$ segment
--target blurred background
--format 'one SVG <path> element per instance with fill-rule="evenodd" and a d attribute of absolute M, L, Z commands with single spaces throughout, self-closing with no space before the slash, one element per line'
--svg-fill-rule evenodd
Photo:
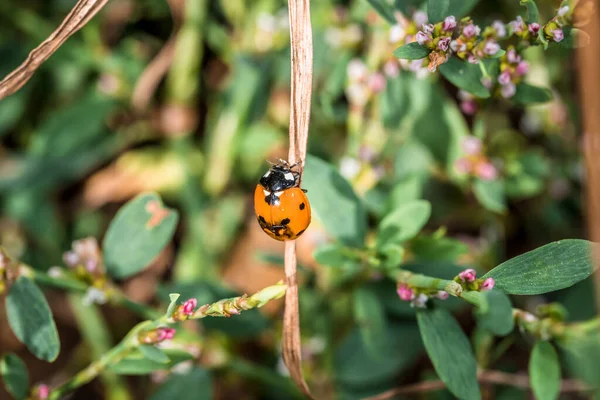
<path fill-rule="evenodd" d="M 283 278 L 283 245 L 266 236 L 256 222 L 251 199 L 256 183 L 269 166 L 265 161 L 287 156 L 290 72 L 289 27 L 286 2 L 279 0 L 189 0 L 185 11 L 183 0 L 113 1 L 57 51 L 21 90 L 0 102 L 0 244 L 14 257 L 42 271 L 63 263 L 62 256 L 74 240 L 92 236 L 101 240 L 111 219 L 124 203 L 143 191 L 157 191 L 166 203 L 181 213 L 174 239 L 143 273 L 118 283 L 132 300 L 153 305 L 164 304 L 169 290 L 199 298 L 200 304 L 238 293 L 252 293 Z M 552 101 L 526 106 L 499 97 L 479 103 L 435 73 L 416 72 L 393 57 L 395 46 L 391 24 L 379 16 L 366 0 L 313 0 L 314 80 L 308 153 L 331 163 L 351 184 L 364 203 L 373 227 L 394 203 L 414 193 L 432 203 L 432 215 L 422 233 L 409 244 L 410 255 L 421 262 L 445 262 L 488 269 L 509 258 L 557 239 L 584 237 L 582 190 L 585 172 L 580 145 L 581 127 L 576 80 L 577 67 L 573 50 L 556 46 L 528 48 L 522 55 L 529 62 L 528 82 L 551 89 Z M 394 284 L 364 277 L 382 293 L 392 333 L 389 359 L 372 362 L 353 327 L 347 298 L 329 285 L 328 270 L 314 260 L 313 251 L 331 240 L 318 217 L 297 243 L 302 285 L 300 304 L 306 374 L 313 390 L 324 398 L 361 398 L 399 385 L 434 378 L 432 367 L 424 353 L 411 309 L 396 307 Z M 215 399 L 287 399 L 298 395 L 286 379 L 280 353 L 282 299 L 229 320 L 205 321 L 205 343 L 200 363 L 214 369 Z M 63 350 L 54 365 L 33 358 L 11 333 L 0 306 L 0 352 L 15 352 L 25 360 L 33 382 L 61 383 L 104 350 L 83 326 L 90 323 L 85 312 L 73 312 L 74 300 L 61 291 L 46 290 L 59 330 Z M 75 2 L 71 0 L 25 0 L 0 2 L 0 77 L 4 77 L 58 26 Z M 161 371 L 146 375 L 94 381 L 76 392 L 73 398 L 144 399 L 163 382 L 168 373 Z M 474 193 L 469 182 L 453 170 L 469 134 L 489 165 L 487 178 L 504 182 L 499 196 Z M 589 280 L 550 296 L 522 299 L 524 309 L 545 301 L 561 301 L 571 322 L 595 316 L 593 282 Z M 507 22 L 526 12 L 516 0 L 473 1 L 470 14 L 481 27 L 498 20 Z M 103 305 L 98 320 L 109 344 L 118 341 L 140 318 L 129 311 Z M 507 371 L 520 371 L 527 366 L 526 340 L 515 335 L 505 342 L 507 350 L 497 356 L 484 349 L 477 357 L 492 357 Z M 507 387 L 487 388 L 490 398 L 528 398 L 528 391 Z M 556 13 L 557 1 L 539 0 L 540 20 L 547 21 Z M 473 329 L 472 313 L 455 308 L 466 331 Z M 340 324 L 331 342 L 322 333 Z M 446 391 L 436 391 L 430 398 L 451 398 Z M 354 84 L 358 75 L 366 84 Z"/>

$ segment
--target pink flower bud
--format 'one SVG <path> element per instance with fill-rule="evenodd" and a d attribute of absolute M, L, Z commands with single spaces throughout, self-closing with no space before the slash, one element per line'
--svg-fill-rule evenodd
<path fill-rule="evenodd" d="M 43 400 L 47 399 L 49 396 L 50 391 L 48 385 L 44 384 L 42 384 L 37 387 L 37 393 L 38 399 Z"/>
<path fill-rule="evenodd" d="M 459 273 L 459 278 L 464 282 L 474 282 L 476 278 L 476 271 L 473 269 L 467 269 Z"/>
<path fill-rule="evenodd" d="M 402 284 L 398 286 L 397 291 L 399 298 L 404 301 L 409 301 L 413 299 L 415 297 L 414 292 L 411 288 L 404 284 Z"/>
<path fill-rule="evenodd" d="M 552 30 L 553 40 L 556 42 L 561 42 L 564 38 L 564 33 L 562 29 L 557 29 L 553 31 Z"/>
<path fill-rule="evenodd" d="M 464 152 L 468 155 L 476 155 L 482 152 L 482 143 L 480 139 L 474 136 L 468 136 L 463 139 L 462 144 L 462 148 Z"/>
<path fill-rule="evenodd" d="M 467 59 L 468 62 L 472 64 L 477 64 L 479 63 L 479 59 L 473 54 L 470 54 Z"/>
<path fill-rule="evenodd" d="M 474 100 L 466 100 L 468 101 L 463 101 L 460 103 L 460 107 L 462 111 L 465 115 L 473 115 L 477 112 L 478 108 L 478 103 Z"/>
<path fill-rule="evenodd" d="M 449 295 L 446 291 L 438 291 L 437 296 L 437 298 L 441 300 L 445 300 L 448 299 Z"/>
<path fill-rule="evenodd" d="M 416 35 L 416 40 L 419 44 L 424 45 L 432 40 L 432 36 L 428 35 L 422 31 L 418 31 Z"/>
<path fill-rule="evenodd" d="M 510 72 L 508 69 L 504 71 L 498 76 L 498 83 L 501 85 L 509 85 L 507 84 L 511 83 L 511 77 Z"/>
<path fill-rule="evenodd" d="M 97 260 L 91 259 L 89 259 L 85 261 L 85 267 L 88 272 L 93 273 L 97 270 L 98 264 Z"/>
<path fill-rule="evenodd" d="M 515 95 L 516 91 L 516 87 L 514 84 L 510 83 L 501 87 L 501 93 L 502 97 L 507 98 L 507 99 L 512 97 Z"/>
<path fill-rule="evenodd" d="M 450 37 L 443 37 L 445 38 L 441 38 L 438 42 L 438 49 L 442 50 L 443 51 L 447 51 L 449 47 L 451 39 Z"/>
<path fill-rule="evenodd" d="M 197 300 L 194 298 L 192 298 L 188 300 L 183 304 L 183 308 L 182 310 L 185 315 L 191 315 L 194 311 L 197 305 Z"/>
<path fill-rule="evenodd" d="M 63 254 L 63 260 L 66 265 L 70 267 L 75 267 L 79 262 L 79 256 L 73 251 L 68 251 Z"/>
<path fill-rule="evenodd" d="M 460 174 L 467 174 L 471 172 L 472 166 L 471 162 L 468 159 L 464 158 L 460 158 L 458 159 L 457 159 L 454 165 L 456 172 Z"/>
<path fill-rule="evenodd" d="M 489 77 L 482 77 L 481 80 L 482 85 L 488 89 L 492 89 L 491 88 L 493 84 L 492 78 L 488 76 Z"/>
<path fill-rule="evenodd" d="M 530 25 L 529 23 L 528 29 L 531 34 L 536 35 L 538 34 L 540 27 L 541 26 L 537 23 L 531 23 Z"/>
<path fill-rule="evenodd" d="M 454 30 L 456 26 L 456 18 L 453 16 L 449 16 L 444 19 L 442 27 L 442 30 L 447 32 L 450 31 Z"/>
<path fill-rule="evenodd" d="M 435 28 L 433 24 L 424 24 L 422 27 L 422 31 L 428 35 L 430 35 L 434 32 L 434 28 Z"/>
<path fill-rule="evenodd" d="M 483 50 L 484 53 L 491 56 L 495 55 L 500 49 L 500 45 L 496 42 L 492 40 L 490 40 L 486 42 L 486 43 Z"/>
<path fill-rule="evenodd" d="M 476 175 L 483 180 L 488 180 L 486 181 L 494 180 L 497 176 L 498 175 L 497 170 L 494 165 L 489 162 L 484 162 L 479 164 L 478 164 L 476 168 Z"/>
<path fill-rule="evenodd" d="M 381 92 L 385 87 L 386 85 L 386 80 L 383 74 L 379 73 L 374 73 L 369 76 L 368 81 L 368 85 L 372 92 L 377 93 Z"/>
<path fill-rule="evenodd" d="M 174 338 L 176 331 L 175 329 L 171 328 L 161 328 L 157 329 L 158 336 L 157 337 L 157 342 L 161 342 L 165 340 L 170 340 Z"/>
<path fill-rule="evenodd" d="M 495 282 L 493 278 L 491 277 L 486 279 L 485 280 L 481 286 L 481 290 L 485 291 L 493 289 L 494 285 L 495 287 Z"/>
<path fill-rule="evenodd" d="M 392 60 L 385 63 L 383 68 L 384 74 L 388 76 L 389 77 L 394 78 L 398 76 L 400 71 L 399 64 L 396 60 Z"/>
<path fill-rule="evenodd" d="M 518 76 L 522 76 L 526 74 L 527 74 L 529 66 L 527 62 L 525 61 L 521 61 L 517 66 L 515 70 L 515 72 Z"/>
<path fill-rule="evenodd" d="M 521 61 L 521 56 L 513 49 L 509 49 L 506 54 L 508 62 L 510 63 L 515 64 Z"/>
<path fill-rule="evenodd" d="M 481 30 L 480 27 L 471 23 L 471 24 L 466 25 L 463 29 L 463 35 L 468 39 L 476 36 L 479 35 Z"/>
<path fill-rule="evenodd" d="M 509 22 L 509 25 L 512 29 L 514 33 L 521 33 L 525 28 L 525 24 L 521 16 L 517 16 L 516 20 Z"/>
<path fill-rule="evenodd" d="M 493 28 L 496 32 L 497 37 L 502 38 L 506 36 L 507 34 L 506 27 L 504 23 L 498 20 L 497 20 L 493 22 L 492 26 Z"/>

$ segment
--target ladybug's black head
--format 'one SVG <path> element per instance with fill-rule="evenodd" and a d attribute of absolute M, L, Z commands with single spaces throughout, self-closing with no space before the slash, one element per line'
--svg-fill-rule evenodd
<path fill-rule="evenodd" d="M 260 180 L 260 184 L 267 190 L 271 192 L 278 192 L 290 188 L 298 186 L 300 174 L 292 169 L 286 165 L 278 164 L 273 166 L 264 174 Z"/>

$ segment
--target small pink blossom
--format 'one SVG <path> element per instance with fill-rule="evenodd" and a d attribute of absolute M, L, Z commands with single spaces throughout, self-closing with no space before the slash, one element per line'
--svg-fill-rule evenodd
<path fill-rule="evenodd" d="M 481 286 L 481 290 L 485 290 L 484 291 L 493 289 L 494 285 L 495 287 L 495 282 L 493 278 L 492 277 L 488 277 L 490 278 L 485 279 Z"/>
<path fill-rule="evenodd" d="M 437 298 L 441 300 L 445 300 L 448 299 L 449 295 L 446 291 L 438 291 L 437 296 Z"/>
<path fill-rule="evenodd" d="M 390 60 L 384 64 L 383 70 L 385 74 L 389 77 L 393 78 L 398 76 L 400 71 L 399 64 L 396 60 Z"/>
<path fill-rule="evenodd" d="M 427 34 L 430 35 L 433 33 L 435 28 L 433 24 L 424 24 L 422 27 L 422 31 Z"/>
<path fill-rule="evenodd" d="M 493 180 L 497 177 L 498 173 L 496 167 L 492 164 L 489 162 L 484 162 L 479 164 L 478 164 L 475 171 L 477 176 L 483 180 L 487 180 L 488 181 Z"/>
<path fill-rule="evenodd" d="M 556 30 L 552 31 L 553 39 L 555 42 L 561 42 L 564 38 L 564 33 L 562 29 L 554 29 Z"/>
<path fill-rule="evenodd" d="M 43 400 L 47 399 L 49 396 L 50 391 L 48 385 L 44 384 L 42 384 L 37 387 L 37 393 L 38 399 Z"/>
<path fill-rule="evenodd" d="M 462 144 L 462 148 L 464 152 L 468 155 L 476 155 L 482 152 L 482 143 L 480 139 L 474 136 L 468 136 L 463 139 Z"/>
<path fill-rule="evenodd" d="M 372 92 L 377 93 L 381 92 L 385 87 L 386 85 L 386 80 L 383 74 L 379 73 L 374 73 L 369 76 L 368 81 L 368 85 Z"/>
<path fill-rule="evenodd" d="M 460 107 L 462 111 L 465 115 L 473 115 L 477 112 L 478 108 L 478 103 L 474 100 L 466 100 L 468 101 L 463 101 L 460 103 Z"/>
<path fill-rule="evenodd" d="M 197 300 L 194 298 L 190 298 L 192 299 L 188 299 L 183 305 L 183 306 L 182 310 L 185 315 L 191 315 L 194 311 L 197 305 Z"/>
<path fill-rule="evenodd" d="M 464 282 L 474 282 L 476 278 L 476 271 L 473 269 L 467 269 L 463 271 L 458 275 L 460 279 Z"/>
<path fill-rule="evenodd" d="M 521 16 L 517 16 L 516 20 L 509 22 L 509 25 L 514 33 L 521 33 L 525 28 L 525 24 Z"/>
<path fill-rule="evenodd" d="M 460 158 L 455 161 L 455 162 L 454 166 L 457 173 L 462 174 L 467 174 L 471 172 L 472 166 L 471 162 L 468 159 L 464 158 Z"/>
<path fill-rule="evenodd" d="M 419 44 L 424 45 L 432 40 L 432 37 L 422 31 L 418 31 L 416 35 L 416 40 Z"/>
<path fill-rule="evenodd" d="M 506 98 L 510 98 L 514 96 L 516 93 L 516 87 L 514 84 L 510 83 L 501 87 L 501 93 L 502 97 Z"/>
<path fill-rule="evenodd" d="M 508 62 L 514 64 L 515 64 L 521 61 L 521 57 L 514 49 L 510 49 L 506 54 Z"/>
<path fill-rule="evenodd" d="M 400 284 L 397 289 L 397 293 L 401 300 L 405 301 L 409 301 L 413 299 L 415 296 L 413 289 L 404 284 Z"/>
<path fill-rule="evenodd" d="M 475 56 L 476 55 L 470 54 L 467 59 L 468 62 L 472 64 L 477 64 L 479 63 L 479 59 Z"/>
<path fill-rule="evenodd" d="M 476 36 L 480 34 L 480 27 L 471 23 L 471 24 L 466 25 L 463 29 L 463 35 L 468 39 Z"/>
<path fill-rule="evenodd" d="M 63 254 L 63 260 L 66 265 L 70 267 L 75 267 L 79 262 L 79 256 L 73 251 L 68 251 Z"/>
<path fill-rule="evenodd" d="M 518 76 L 522 76 L 528 73 L 529 65 L 526 61 L 521 61 L 517 66 L 515 70 L 515 72 Z"/>
<path fill-rule="evenodd" d="M 537 23 L 531 23 L 530 25 L 529 23 L 528 29 L 531 34 L 536 35 L 538 34 L 540 27 L 541 26 Z"/>
<path fill-rule="evenodd" d="M 492 56 L 496 54 L 500 49 L 500 45 L 496 42 L 492 40 L 490 40 L 486 42 L 486 43 L 483 50 L 485 54 Z"/>
<path fill-rule="evenodd" d="M 450 37 L 443 37 L 445 38 L 441 38 L 438 42 L 438 49 L 443 50 L 441 51 L 446 51 L 448 50 L 451 39 Z"/>
<path fill-rule="evenodd" d="M 496 32 L 497 37 L 502 38 L 506 36 L 507 34 L 506 27 L 504 23 L 501 21 L 497 20 L 493 22 L 492 26 L 493 28 Z"/>
<path fill-rule="evenodd" d="M 445 18 L 442 26 L 442 30 L 447 32 L 450 31 L 454 30 L 456 26 L 456 18 L 453 16 L 449 16 Z"/>
<path fill-rule="evenodd" d="M 493 82 L 492 78 L 488 76 L 489 77 L 482 77 L 481 80 L 482 85 L 488 89 L 491 89 Z"/>
<path fill-rule="evenodd" d="M 509 70 L 504 70 L 498 77 L 498 81 L 500 85 L 508 85 L 511 81 L 511 77 L 510 72 Z"/>
<path fill-rule="evenodd" d="M 165 340 L 170 340 L 174 338 L 176 331 L 175 329 L 171 328 L 161 328 L 157 329 L 158 336 L 157 337 L 157 342 L 161 342 Z"/>

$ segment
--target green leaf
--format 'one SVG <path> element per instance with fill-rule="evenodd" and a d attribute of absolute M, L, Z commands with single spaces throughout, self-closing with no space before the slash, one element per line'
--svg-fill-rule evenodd
<path fill-rule="evenodd" d="M 410 249 L 417 259 L 421 260 L 442 261 L 454 262 L 462 255 L 468 253 L 468 248 L 467 244 L 456 239 L 448 237 L 441 237 L 420 235 L 411 241 Z"/>
<path fill-rule="evenodd" d="M 15 354 L 10 353 L 4 355 L 0 360 L 0 376 L 1 376 L 7 391 L 17 400 L 21 400 L 27 397 L 29 390 L 29 378 L 27 369 L 25 363 Z"/>
<path fill-rule="evenodd" d="M 538 9 L 535 2 L 532 0 L 520 0 L 520 4 L 525 6 L 526 7 L 528 11 L 528 15 L 526 20 L 527 24 L 536 23 L 538 22 L 539 18 L 539 14 Z"/>
<path fill-rule="evenodd" d="M 396 24 L 397 22 L 394 16 L 394 12 L 393 8 L 387 1 L 383 0 L 367 0 L 371 5 L 377 12 L 379 14 L 387 21 L 392 24 Z"/>
<path fill-rule="evenodd" d="M 482 74 L 480 69 L 477 65 L 471 64 L 461 60 L 456 57 L 450 57 L 450 59 L 439 67 L 439 71 L 446 79 L 459 88 L 464 90 L 480 98 L 488 98 L 490 95 L 489 91 L 481 82 Z"/>
<path fill-rule="evenodd" d="M 390 212 L 401 206 L 412 202 L 422 197 L 423 185 L 423 179 L 418 176 L 411 176 L 400 181 L 393 187 L 391 193 L 388 194 L 386 211 Z"/>
<path fill-rule="evenodd" d="M 417 235 L 426 223 L 430 216 L 431 212 L 431 206 L 429 202 L 424 200 L 417 200 L 400 206 L 394 211 L 383 218 L 380 224 L 377 239 L 377 243 L 380 248 L 389 243 L 400 243 L 409 239 Z"/>
<path fill-rule="evenodd" d="M 170 362 L 169 357 L 160 349 L 152 345 L 145 345 L 143 344 L 138 347 L 140 351 L 147 359 L 160 363 L 165 364 Z"/>
<path fill-rule="evenodd" d="M 39 359 L 51 362 L 57 358 L 60 350 L 60 343 L 55 323 L 49 306 L 42 292 L 32 280 L 21 275 L 10 288 L 5 304 L 9 324 L 16 337 Z"/>
<path fill-rule="evenodd" d="M 160 362 L 147 357 L 142 350 L 136 350 L 122 360 L 108 368 L 109 371 L 122 375 L 145 375 L 155 371 L 168 370 L 180 363 L 188 360 L 192 360 L 194 356 L 188 352 L 178 349 L 170 349 L 166 348 L 162 350 L 164 354 L 171 361 L 165 362 Z"/>
<path fill-rule="evenodd" d="M 338 268 L 342 268 L 349 264 L 353 264 L 356 263 L 357 257 L 349 253 L 351 250 L 340 244 L 327 244 L 322 246 L 321 246 L 313 252 L 313 257 L 317 263 L 326 266 Z"/>
<path fill-rule="evenodd" d="M 416 42 L 412 42 L 402 46 L 398 48 L 394 51 L 394 55 L 396 58 L 412 60 L 418 60 L 422 59 L 430 54 L 432 50 L 427 47 Z"/>
<path fill-rule="evenodd" d="M 448 11 L 448 15 L 453 15 L 456 17 L 457 21 L 470 13 L 472 9 L 476 6 L 479 0 L 450 0 Z"/>
<path fill-rule="evenodd" d="M 481 394 L 477 379 L 477 365 L 469 341 L 459 325 L 449 312 L 440 308 L 419 310 L 417 314 L 417 319 L 424 345 L 438 375 L 452 393 L 457 397 L 463 400 L 481 399 Z"/>
<path fill-rule="evenodd" d="M 375 358 L 385 358 L 387 355 L 387 344 L 388 340 L 387 333 L 387 323 L 383 307 L 377 295 L 366 287 L 361 287 L 354 290 L 353 294 L 354 310 L 354 317 L 360 331 L 363 342 L 371 355 Z"/>
<path fill-rule="evenodd" d="M 313 213 L 323 224 L 326 231 L 336 239 L 349 246 L 358 247 L 363 246 L 367 227 L 367 217 L 366 210 L 348 182 L 342 177 L 332 165 L 308 154 L 302 181 L 302 186 L 306 189 Z"/>
<path fill-rule="evenodd" d="M 549 43 L 543 31 L 543 29 L 540 29 L 538 32 L 538 39 L 543 46 L 544 50 L 547 50 L 548 48 Z"/>
<path fill-rule="evenodd" d="M 532 104 L 543 103 L 551 101 L 553 97 L 552 92 L 548 89 L 535 86 L 524 83 L 517 84 L 517 90 L 515 94 L 511 99 L 516 102 L 523 105 Z"/>
<path fill-rule="evenodd" d="M 103 242 L 103 246 L 106 266 L 109 274 L 114 277 L 120 279 L 126 278 L 139 272 L 149 264 L 163 249 L 173 236 L 178 219 L 177 211 L 164 207 L 162 201 L 156 193 L 143 193 L 131 200 L 120 209 L 110 224 Z"/>
<path fill-rule="evenodd" d="M 560 47 L 570 49 L 574 48 L 583 47 L 589 44 L 591 39 L 589 34 L 582 30 L 568 26 L 563 29 L 564 35 L 564 39 L 556 44 Z"/>
<path fill-rule="evenodd" d="M 168 317 L 172 315 L 175 310 L 175 308 L 177 305 L 177 300 L 179 299 L 180 295 L 181 294 L 176 293 L 173 293 L 169 294 L 170 303 L 168 307 L 167 311 L 165 315 Z"/>
<path fill-rule="evenodd" d="M 499 265 L 487 273 L 483 278 L 493 277 L 496 286 L 508 294 L 533 295 L 546 293 L 569 287 L 583 280 L 592 274 L 596 268 L 593 261 L 592 251 L 598 251 L 598 244 L 579 239 L 568 239 L 550 243 L 534 250 L 513 258 Z"/>
<path fill-rule="evenodd" d="M 558 398 L 560 390 L 560 383 L 561 379 L 560 366 L 557 353 L 552 344 L 546 341 L 538 341 L 533 348 L 529 362 L 529 372 L 531 384 L 536 399 L 545 400 L 553 400 Z"/>
<path fill-rule="evenodd" d="M 421 177 L 427 175 L 434 162 L 431 152 L 426 146 L 416 141 L 409 141 L 400 146 L 396 152 L 394 163 L 394 175 L 396 179 L 404 179 L 415 175 Z"/>
<path fill-rule="evenodd" d="M 428 0 L 427 4 L 428 22 L 434 24 L 441 21 L 450 14 L 449 10 L 450 4 L 450 0 Z"/>
<path fill-rule="evenodd" d="M 215 393 L 213 382 L 210 372 L 200 367 L 196 366 L 190 370 L 183 374 L 172 374 L 157 390 L 150 398 L 150 400 L 163 400 L 167 399 L 188 400 L 213 400 Z"/>
<path fill-rule="evenodd" d="M 354 329 L 347 334 L 335 352 L 334 361 L 336 380 L 346 385 L 359 388 L 378 384 L 392 378 L 411 366 L 421 354 L 423 347 L 418 329 L 413 322 L 391 322 L 388 327 L 387 357 L 383 359 L 374 357 L 365 345 L 358 328 Z"/>
<path fill-rule="evenodd" d="M 506 210 L 506 200 L 503 181 L 498 179 L 490 181 L 480 180 L 482 179 L 476 179 L 473 185 L 473 189 L 475 196 L 484 208 L 490 211 L 498 213 L 504 213 Z"/>
<path fill-rule="evenodd" d="M 512 312 L 512 305 L 508 296 L 502 291 L 498 289 L 494 289 L 488 291 L 482 292 L 487 301 L 488 307 L 487 312 L 483 312 L 479 310 L 476 311 L 479 326 L 498 336 L 505 336 L 514 330 L 514 320 Z"/>

